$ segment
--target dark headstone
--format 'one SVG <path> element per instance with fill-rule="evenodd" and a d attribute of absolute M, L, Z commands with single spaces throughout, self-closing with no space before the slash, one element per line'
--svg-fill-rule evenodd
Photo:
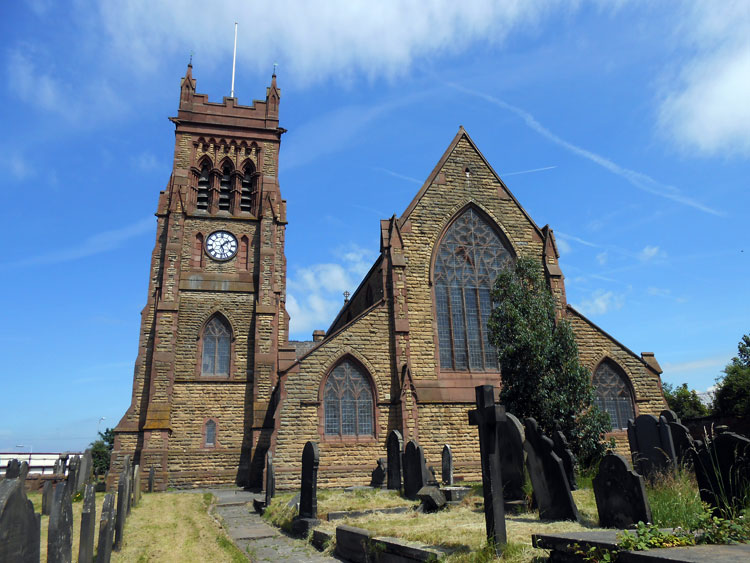
<path fill-rule="evenodd" d="M 17 459 L 12 459 L 8 461 L 6 468 L 5 475 L 5 479 L 11 479 L 18 478 L 20 474 L 20 461 Z"/>
<path fill-rule="evenodd" d="M 610 527 L 623 529 L 632 527 L 640 521 L 645 523 L 652 522 L 652 516 L 645 488 L 643 477 L 630 470 L 625 459 L 620 455 L 609 453 L 604 457 L 600 463 L 597 476 L 593 480 L 593 485 L 601 527 Z"/>
<path fill-rule="evenodd" d="M 92 451 L 90 448 L 85 450 L 83 456 L 81 456 L 78 470 L 77 491 L 82 491 L 85 484 L 89 483 L 91 481 L 93 470 L 93 460 Z"/>
<path fill-rule="evenodd" d="M 426 512 L 433 512 L 441 509 L 446 505 L 447 501 L 445 496 L 438 487 L 432 486 L 425 486 L 418 491 L 417 496 L 421 502 L 422 509 Z"/>
<path fill-rule="evenodd" d="M 80 460 L 80 456 L 73 456 L 69 461 L 67 481 L 69 489 L 72 495 L 73 495 L 79 491 L 79 478 Z"/>
<path fill-rule="evenodd" d="M 452 486 L 454 481 L 453 476 L 453 466 L 454 468 L 451 445 L 445 444 L 442 451 L 441 466 L 441 472 L 442 484 L 448 486 Z"/>
<path fill-rule="evenodd" d="M 270 505 L 271 500 L 275 494 L 275 471 L 271 452 L 269 451 L 266 455 L 266 463 L 265 486 L 265 500 L 266 506 Z"/>
<path fill-rule="evenodd" d="M 28 462 L 24 461 L 20 464 L 19 477 L 21 481 L 25 481 L 28 475 L 29 471 L 29 467 Z"/>
<path fill-rule="evenodd" d="M 471 491 L 471 487 L 453 486 L 447 486 L 440 489 L 444 495 L 448 503 L 453 503 L 457 504 Z"/>
<path fill-rule="evenodd" d="M 694 451 L 694 467 L 702 501 L 722 511 L 736 511 L 743 508 L 750 488 L 750 440 L 743 436 L 728 431 L 724 431 Z"/>
<path fill-rule="evenodd" d="M 376 488 L 383 488 L 387 474 L 387 464 L 385 459 L 379 458 L 377 462 L 376 468 L 372 471 L 371 475 L 371 479 L 370 486 Z"/>
<path fill-rule="evenodd" d="M 95 486 L 92 482 L 85 485 L 81 518 L 78 563 L 93 563 L 94 549 L 96 518 L 96 507 Z"/>
<path fill-rule="evenodd" d="M 148 481 L 148 492 L 150 493 L 154 492 L 155 473 L 155 469 L 152 465 L 149 470 Z"/>
<path fill-rule="evenodd" d="M 47 547 L 47 563 L 69 563 L 72 559 L 73 519 L 71 495 L 70 490 L 66 483 L 60 482 L 55 487 L 52 509 L 49 520 Z"/>
<path fill-rule="evenodd" d="M 525 418 L 525 448 L 527 455 L 527 465 L 536 501 L 538 506 L 541 520 L 571 520 L 578 521 L 579 517 L 578 511 L 572 496 L 562 460 L 554 453 L 552 440 L 543 434 L 534 418 Z"/>
<path fill-rule="evenodd" d="M 525 482 L 525 461 L 523 445 L 524 441 L 524 432 L 522 423 L 511 413 L 506 413 L 506 420 L 498 423 L 498 439 L 501 463 L 501 470 L 503 482 L 503 496 L 506 501 L 525 500 L 524 486 Z"/>
<path fill-rule="evenodd" d="M 115 529 L 115 497 L 114 493 L 110 493 L 105 496 L 102 508 L 102 512 L 100 520 L 97 548 L 96 563 L 109 563 L 113 546 L 113 542 Z"/>
<path fill-rule="evenodd" d="M 675 422 L 680 423 L 680 419 L 679 418 L 673 410 L 664 410 L 660 413 L 660 417 L 664 417 L 667 421 L 668 422 Z"/>
<path fill-rule="evenodd" d="M 48 480 L 43 484 L 42 493 L 42 515 L 50 515 L 51 511 L 53 496 L 54 486 L 53 482 Z"/>
<path fill-rule="evenodd" d="M 552 434 L 553 446 L 553 450 L 558 456 L 562 460 L 568 482 L 571 490 L 576 490 L 575 468 L 576 464 L 575 456 L 570 449 L 568 442 L 564 434 L 561 430 L 557 429 Z"/>
<path fill-rule="evenodd" d="M 409 440 L 406 446 L 403 456 L 403 465 L 404 497 L 411 499 L 416 499 L 418 491 L 425 486 L 430 479 L 429 473 L 427 469 L 422 448 L 413 440 Z"/>
<path fill-rule="evenodd" d="M 438 487 L 439 485 L 435 468 L 432 466 L 427 466 L 427 472 L 425 484 L 427 486 L 433 486 Z"/>
<path fill-rule="evenodd" d="M 669 427 L 675 451 L 677 463 L 681 466 L 692 465 L 692 451 L 694 448 L 694 443 L 692 437 L 688 428 L 678 422 L 668 422 Z"/>
<path fill-rule="evenodd" d="M 133 473 L 132 492 L 132 506 L 136 506 L 139 504 L 141 495 L 141 476 L 140 465 L 135 465 Z"/>
<path fill-rule="evenodd" d="M 0 561 L 9 561 L 27 563 L 38 563 L 40 559 L 40 516 L 34 512 L 33 506 L 26 496 L 24 480 L 17 478 L 6 478 L 0 481 Z"/>
<path fill-rule="evenodd" d="M 659 472 L 666 472 L 674 469 L 676 456 L 668 423 L 665 419 L 658 419 L 652 415 L 640 415 L 634 420 L 628 420 L 628 437 L 633 460 L 633 466 L 638 473 L 647 478 Z"/>
<path fill-rule="evenodd" d="M 317 444 L 311 441 L 307 441 L 303 450 L 299 515 L 293 519 L 292 528 L 296 534 L 306 536 L 312 528 L 319 523 L 317 516 L 317 477 L 319 462 L 319 449 Z"/>
<path fill-rule="evenodd" d="M 122 545 L 125 521 L 127 517 L 129 500 L 129 484 L 130 476 L 129 471 L 123 470 L 120 475 L 118 483 L 117 494 L 117 504 L 114 541 L 113 549 L 118 552 Z"/>
<path fill-rule="evenodd" d="M 400 490 L 402 486 L 402 466 L 403 438 L 401 434 L 398 430 L 393 430 L 389 432 L 386 443 L 388 475 L 387 478 L 387 488 L 391 490 Z"/>
<path fill-rule="evenodd" d="M 497 556 L 502 555 L 501 546 L 506 543 L 506 534 L 500 441 L 501 424 L 507 420 L 504 408 L 500 405 L 495 405 L 495 397 L 494 387 L 490 385 L 484 385 L 475 387 L 476 404 L 477 408 L 469 412 L 469 423 L 478 427 L 484 501 L 484 508 L 487 538 L 489 543 L 494 544 Z"/>

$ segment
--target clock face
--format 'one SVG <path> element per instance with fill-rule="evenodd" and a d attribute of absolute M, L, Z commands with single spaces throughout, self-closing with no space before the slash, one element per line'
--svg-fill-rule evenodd
<path fill-rule="evenodd" d="M 236 237 L 227 231 L 216 231 L 209 235 L 205 244 L 207 253 L 216 260 L 225 261 L 230 259 L 236 254 L 238 246 Z"/>

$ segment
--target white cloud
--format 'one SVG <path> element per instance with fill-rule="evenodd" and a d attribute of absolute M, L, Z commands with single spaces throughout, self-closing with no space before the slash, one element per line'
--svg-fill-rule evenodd
<path fill-rule="evenodd" d="M 461 92 L 474 96 L 515 114 L 523 120 L 526 126 L 555 144 L 574 154 L 591 161 L 612 173 L 623 178 L 636 188 L 648 193 L 694 208 L 706 213 L 720 216 L 725 214 L 685 195 L 675 186 L 664 184 L 645 174 L 622 166 L 594 152 L 574 144 L 562 138 L 545 127 L 531 114 L 525 110 L 486 93 L 475 91 L 458 84 L 448 83 L 448 85 Z"/>
<path fill-rule="evenodd" d="M 464 3 L 441 0 L 418 2 L 403 0 L 375 3 L 352 2 L 348 0 L 332 0 L 317 3 L 282 0 L 264 4 L 242 1 L 164 0 L 156 3 L 146 0 L 135 0 L 128 2 L 84 3 L 87 9 L 93 11 L 119 56 L 144 71 L 155 71 L 161 60 L 152 53 L 173 54 L 183 52 L 186 59 L 190 49 L 196 50 L 196 61 L 209 62 L 231 57 L 233 45 L 233 23 L 239 22 L 238 55 L 239 67 L 250 66 L 257 70 L 271 70 L 273 62 L 280 62 L 282 74 L 290 73 L 307 81 L 316 81 L 333 76 L 344 80 L 354 75 L 395 77 L 407 73 L 417 60 L 444 52 L 459 53 L 473 42 L 500 43 L 514 28 L 534 26 L 544 14 L 551 14 L 550 2 L 516 0 L 504 2 L 479 1 Z M 567 3 L 555 2 L 565 8 Z"/>
<path fill-rule="evenodd" d="M 731 355 L 718 355 L 709 357 L 696 359 L 680 362 L 665 362 L 661 364 L 663 368 L 665 377 L 671 377 L 676 374 L 682 374 L 697 371 L 707 371 L 718 375 L 725 366 L 731 360 Z"/>
<path fill-rule="evenodd" d="M 565 238 L 557 238 L 556 241 L 557 247 L 561 255 L 567 255 L 572 252 L 572 248 Z"/>
<path fill-rule="evenodd" d="M 669 76 L 664 79 L 669 84 L 659 108 L 659 123 L 661 130 L 681 148 L 707 155 L 722 154 L 739 154 L 750 157 L 750 34 L 750 10 L 745 0 L 724 0 L 720 2 L 697 2 L 688 10 L 678 31 L 680 39 L 691 54 L 680 68 L 676 77 Z"/>
<path fill-rule="evenodd" d="M 153 217 L 149 217 L 133 224 L 117 229 L 101 232 L 90 236 L 77 245 L 48 253 L 24 259 L 19 261 L 0 264 L 0 269 L 4 269 L 37 265 L 69 262 L 113 250 L 120 247 L 127 240 L 155 230 L 155 221 Z"/>
<path fill-rule="evenodd" d="M 294 275 L 288 278 L 286 307 L 290 317 L 290 333 L 293 339 L 310 339 L 312 330 L 327 329 L 343 305 L 343 291 L 353 293 L 374 261 L 374 253 L 355 245 L 350 245 L 338 249 L 334 254 L 338 262 L 314 264 L 306 267 L 296 269 Z"/>
<path fill-rule="evenodd" d="M 142 171 L 147 172 L 159 168 L 161 165 L 157 159 L 153 154 L 149 153 L 141 153 L 131 158 L 131 161 L 134 166 Z"/>
<path fill-rule="evenodd" d="M 595 316 L 605 314 L 613 310 L 618 310 L 622 308 L 624 304 L 624 295 L 616 293 L 612 291 L 606 291 L 599 289 L 593 292 L 590 297 L 585 299 L 579 303 L 574 305 L 575 308 L 585 315 Z"/>
<path fill-rule="evenodd" d="M 24 156 L 17 152 L 11 152 L 0 157 L 0 162 L 3 169 L 8 171 L 11 177 L 19 181 L 24 180 L 33 176 L 34 172 L 31 165 Z"/>
<path fill-rule="evenodd" d="M 662 250 L 659 246 L 647 245 L 642 249 L 638 255 L 639 259 L 644 262 L 652 261 L 658 259 L 662 259 L 666 257 L 666 252 Z"/>
<path fill-rule="evenodd" d="M 667 288 L 648 287 L 647 292 L 650 296 L 664 297 L 671 297 L 671 290 Z"/>
<path fill-rule="evenodd" d="M 608 260 L 608 254 L 606 251 L 599 253 L 596 256 L 597 262 L 602 266 L 606 264 Z"/>

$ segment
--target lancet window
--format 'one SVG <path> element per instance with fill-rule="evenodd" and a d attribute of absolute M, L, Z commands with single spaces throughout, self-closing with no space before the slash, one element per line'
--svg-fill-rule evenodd
<path fill-rule="evenodd" d="M 332 370 L 326 381 L 324 389 L 324 406 L 325 434 L 336 436 L 370 436 L 374 434 L 373 411 L 373 392 L 367 376 L 362 368 L 350 359 L 345 359 Z"/>
<path fill-rule="evenodd" d="M 202 166 L 198 182 L 197 198 L 196 203 L 196 208 L 200 210 L 208 210 L 210 201 L 210 167 L 207 163 Z"/>
<path fill-rule="evenodd" d="M 202 368 L 201 372 L 203 376 L 228 377 L 230 368 L 231 332 L 229 325 L 223 318 L 217 315 L 212 318 L 206 325 L 202 337 Z"/>
<path fill-rule="evenodd" d="M 219 189 L 218 210 L 229 211 L 231 207 L 232 185 L 232 176 L 231 178 L 232 169 L 229 165 L 223 166 Z"/>
<path fill-rule="evenodd" d="M 628 419 L 634 418 L 634 404 L 632 394 L 626 381 L 627 377 L 621 368 L 611 360 L 607 359 L 598 366 L 593 377 L 593 383 L 595 390 L 595 404 L 602 410 L 609 413 L 613 430 L 627 428 Z"/>
<path fill-rule="evenodd" d="M 255 176 L 255 169 L 252 163 L 249 161 L 244 170 L 244 174 L 242 180 L 242 188 L 240 202 L 240 211 L 245 212 L 252 212 L 254 200 L 256 179 Z"/>

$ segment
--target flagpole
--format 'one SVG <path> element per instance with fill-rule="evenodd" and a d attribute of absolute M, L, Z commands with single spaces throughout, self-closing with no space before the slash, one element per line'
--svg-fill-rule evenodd
<path fill-rule="evenodd" d="M 235 21 L 234 46 L 233 62 L 232 71 L 232 77 L 230 97 L 234 98 L 235 69 L 236 63 L 237 38 L 237 29 L 238 25 Z"/>

